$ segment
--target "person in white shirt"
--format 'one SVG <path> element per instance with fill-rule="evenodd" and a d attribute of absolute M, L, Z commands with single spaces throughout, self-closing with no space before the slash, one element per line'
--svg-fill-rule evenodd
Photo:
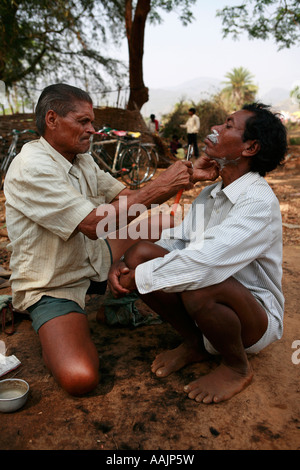
<path fill-rule="evenodd" d="M 179 126 L 185 129 L 186 127 L 187 133 L 188 145 L 191 145 L 193 148 L 193 153 L 195 158 L 199 158 L 198 140 L 198 136 L 197 136 L 200 129 L 200 120 L 198 116 L 196 114 L 196 109 L 194 108 L 190 108 L 188 112 L 189 113 L 189 117 L 186 123 Z"/>
<path fill-rule="evenodd" d="M 194 180 L 214 180 L 220 175 L 222 180 L 204 188 L 195 200 L 189 213 L 180 225 L 163 232 L 160 240 L 154 244 L 149 242 L 140 242 L 125 253 L 124 259 L 113 265 L 108 276 L 110 287 L 115 296 L 121 296 L 136 289 L 146 303 L 181 334 L 184 342 L 175 349 L 158 354 L 150 369 L 159 377 L 164 377 L 192 362 L 199 362 L 205 359 L 208 353 L 221 355 L 221 364 L 212 372 L 187 385 L 185 390 L 189 397 L 203 403 L 217 403 L 230 398 L 241 391 L 252 381 L 253 373 L 247 355 L 256 353 L 281 337 L 283 332 L 284 299 L 281 286 L 282 272 L 282 226 L 279 202 L 263 176 L 283 162 L 287 149 L 286 130 L 280 119 L 261 103 L 253 103 L 230 115 L 223 125 L 214 126 L 212 134 L 205 139 L 205 155 L 196 162 L 194 168 Z M 199 208 L 204 208 L 204 218 L 199 217 Z"/>
<path fill-rule="evenodd" d="M 29 311 L 33 327 L 40 337 L 44 361 L 60 385 L 72 395 L 83 395 L 95 388 L 99 381 L 99 359 L 97 350 L 90 335 L 85 307 L 85 293 L 105 293 L 107 276 L 112 260 L 120 258 L 126 248 L 137 241 L 117 231 L 114 238 L 98 230 L 105 218 L 107 211 L 115 215 L 116 231 L 137 216 L 127 210 L 137 204 L 143 204 L 145 210 L 153 204 L 159 204 L 168 199 L 180 189 L 193 187 L 191 180 L 193 171 L 190 162 L 177 162 L 155 179 L 139 190 L 130 190 L 110 175 L 100 170 L 88 152 L 91 134 L 95 132 L 93 125 L 94 115 L 91 97 L 81 89 L 64 84 L 48 86 L 41 94 L 36 109 L 37 128 L 42 138 L 26 144 L 12 162 L 5 178 L 6 218 L 11 254 L 11 277 L 13 304 L 15 308 Z M 127 207 L 122 205 L 123 195 L 127 201 Z"/>

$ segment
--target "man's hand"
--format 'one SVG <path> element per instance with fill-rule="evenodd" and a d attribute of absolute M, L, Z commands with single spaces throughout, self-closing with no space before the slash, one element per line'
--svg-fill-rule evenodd
<path fill-rule="evenodd" d="M 126 275 L 130 271 L 129 269 L 123 261 L 117 261 L 112 264 L 112 265 L 109 271 L 108 276 L 108 286 L 112 293 L 114 297 L 118 298 L 130 293 L 130 289 L 129 291 L 126 287 L 123 287 L 120 283 L 120 277 Z"/>
<path fill-rule="evenodd" d="M 169 190 L 172 195 L 181 189 L 188 190 L 193 188 L 194 179 L 193 178 L 193 166 L 191 162 L 187 161 L 177 161 L 169 167 L 156 178 L 153 182 L 153 184 L 158 185 L 162 185 L 167 192 Z"/>
<path fill-rule="evenodd" d="M 139 215 L 139 211 L 134 211 L 130 214 L 129 208 L 134 205 L 138 205 L 144 206 L 145 210 L 151 207 L 152 204 L 161 204 L 169 199 L 177 193 L 180 189 L 187 190 L 192 189 L 194 185 L 193 176 L 193 168 L 191 162 L 186 161 L 184 162 L 178 161 L 173 164 L 156 178 L 150 181 L 144 186 L 138 190 L 131 190 L 128 188 L 123 189 L 109 204 L 100 204 L 98 211 L 95 207 L 81 222 L 77 227 L 77 231 L 81 232 L 89 238 L 94 240 L 108 234 L 107 229 L 110 225 L 110 221 L 112 221 L 112 226 L 119 231 L 122 227 L 117 225 L 121 219 L 123 222 L 123 226 L 129 223 Z M 127 197 L 125 206 L 120 204 L 120 199 L 122 195 Z"/>
<path fill-rule="evenodd" d="M 135 269 L 128 269 L 130 270 L 126 273 L 122 273 L 120 277 L 120 283 L 122 286 L 124 288 L 131 292 L 136 290 L 135 275 Z"/>
<path fill-rule="evenodd" d="M 198 158 L 194 164 L 193 182 L 195 183 L 198 181 L 204 181 L 206 180 L 213 181 L 218 178 L 219 174 L 219 167 L 216 161 L 210 159 L 209 157 L 205 156 L 200 156 L 202 157 Z"/>

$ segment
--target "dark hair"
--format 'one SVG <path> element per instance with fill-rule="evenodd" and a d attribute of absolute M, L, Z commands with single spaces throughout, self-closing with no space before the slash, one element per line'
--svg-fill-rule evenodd
<path fill-rule="evenodd" d="M 247 119 L 243 139 L 244 141 L 251 140 L 257 140 L 260 144 L 260 150 L 251 158 L 250 171 L 257 172 L 262 176 L 274 169 L 283 162 L 288 149 L 287 140 L 287 131 L 278 114 L 276 114 L 270 111 L 270 107 L 262 103 L 253 103 L 244 105 L 242 109 L 253 113 L 254 115 Z"/>
<path fill-rule="evenodd" d="M 188 110 L 194 114 L 196 113 L 196 109 L 193 107 Z"/>
<path fill-rule="evenodd" d="M 55 111 L 60 116 L 65 116 L 70 112 L 76 110 L 76 101 L 84 101 L 92 104 L 92 100 L 88 93 L 76 87 L 69 85 L 60 83 L 46 87 L 41 94 L 38 101 L 35 112 L 36 116 L 36 125 L 40 135 L 44 135 L 46 126 L 45 123 L 45 118 L 48 111 L 51 110 Z"/>

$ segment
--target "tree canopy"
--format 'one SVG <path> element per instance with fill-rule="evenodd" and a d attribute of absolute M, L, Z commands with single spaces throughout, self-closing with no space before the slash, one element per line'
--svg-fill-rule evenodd
<path fill-rule="evenodd" d="M 225 99 L 227 98 L 229 108 L 235 109 L 241 108 L 244 103 L 253 101 L 258 90 L 258 88 L 253 82 L 254 77 L 248 70 L 242 67 L 238 67 L 229 72 L 225 75 L 226 81 L 222 82 L 226 85 L 221 92 Z"/>
<path fill-rule="evenodd" d="M 104 83 L 106 73 L 118 78 L 121 76 L 120 63 L 105 54 L 105 43 L 107 39 L 107 30 L 99 21 L 100 12 L 102 13 L 101 22 L 105 23 L 105 14 L 100 1 L 96 17 L 93 0 L 39 0 L 1 0 L 0 9 L 1 24 L 0 29 L 0 79 L 4 81 L 8 89 L 15 83 L 40 77 L 46 77 L 58 80 L 71 79 L 83 81 L 85 76 L 92 75 L 98 85 Z"/>
<path fill-rule="evenodd" d="M 243 1 L 241 0 L 241 4 L 236 6 L 227 6 L 222 9 L 217 11 L 217 16 L 222 18 L 224 36 L 232 35 L 235 39 L 242 33 L 247 31 L 250 39 L 256 38 L 265 40 L 273 37 L 278 45 L 279 49 L 286 48 L 299 44 L 300 40 L 300 4 L 299 0 L 253 0 Z"/>
<path fill-rule="evenodd" d="M 2 0 L 0 6 L 0 80 L 4 81 L 8 90 L 16 83 L 27 84 L 39 78 L 49 81 L 77 81 L 87 89 L 90 80 L 93 84 L 93 90 L 105 89 L 108 82 L 121 86 L 125 79 L 126 67 L 124 63 L 113 59 L 106 54 L 109 45 L 113 42 L 118 45 L 122 39 L 127 38 L 129 55 L 129 83 L 130 89 L 129 108 L 141 107 L 148 99 L 148 91 L 143 82 L 143 69 L 144 35 L 146 22 L 161 22 L 160 11 L 177 11 L 179 18 L 184 24 L 188 24 L 193 18 L 190 6 L 197 0 L 55 0 Z"/>
<path fill-rule="evenodd" d="M 141 108 L 148 99 L 148 89 L 144 84 L 143 73 L 144 37 L 147 22 L 162 22 L 161 12 L 176 12 L 180 21 L 185 25 L 189 24 L 193 19 L 192 7 L 198 0 L 55 0 L 0 0 L 0 80 L 4 81 L 8 89 L 18 84 L 36 83 L 40 80 L 47 84 L 59 81 L 74 82 L 88 90 L 91 83 L 95 92 L 104 90 L 108 83 L 117 87 L 124 86 L 125 79 L 129 81 L 130 92 L 128 109 Z M 241 5 L 232 7 L 228 6 L 216 13 L 222 18 L 224 35 L 232 34 L 237 38 L 242 31 L 247 31 L 250 37 L 264 39 L 274 37 L 280 48 L 289 47 L 298 43 L 300 39 L 300 0 L 241 0 Z M 107 56 L 111 43 L 118 45 L 123 38 L 127 38 L 129 62 L 127 71 L 126 64 Z"/>

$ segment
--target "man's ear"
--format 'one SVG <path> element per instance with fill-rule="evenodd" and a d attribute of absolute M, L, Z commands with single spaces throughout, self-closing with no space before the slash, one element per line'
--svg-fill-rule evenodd
<path fill-rule="evenodd" d="M 242 153 L 243 156 L 247 157 L 251 157 L 257 154 L 259 151 L 261 147 L 260 144 L 260 142 L 256 140 L 249 140 L 245 142 L 245 147 Z"/>
<path fill-rule="evenodd" d="M 58 115 L 55 111 L 51 110 L 48 110 L 47 114 L 46 112 L 45 121 L 46 127 L 52 130 L 55 130 L 57 125 L 57 121 Z"/>

